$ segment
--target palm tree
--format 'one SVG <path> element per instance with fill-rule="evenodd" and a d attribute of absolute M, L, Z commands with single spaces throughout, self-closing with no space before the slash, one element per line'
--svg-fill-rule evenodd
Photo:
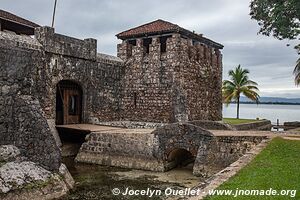
<path fill-rule="evenodd" d="M 295 81 L 296 85 L 300 85 L 300 58 L 299 58 L 296 63 L 295 70 L 294 68 Z"/>
<path fill-rule="evenodd" d="M 249 72 L 250 71 L 246 69 L 242 69 L 240 65 L 238 67 L 233 70 L 230 70 L 228 74 L 229 74 L 230 80 L 225 80 L 223 81 L 222 90 L 223 100 L 226 104 L 227 107 L 232 101 L 233 100 L 237 102 L 237 119 L 239 119 L 240 96 L 242 94 L 253 101 L 257 101 L 255 102 L 258 103 L 259 99 L 257 84 L 257 83 L 251 80 L 250 81 L 248 76 Z"/>

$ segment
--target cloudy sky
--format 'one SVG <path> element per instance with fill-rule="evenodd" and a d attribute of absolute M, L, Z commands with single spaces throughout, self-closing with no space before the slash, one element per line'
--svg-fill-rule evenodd
<path fill-rule="evenodd" d="M 257 34 L 259 28 L 256 21 L 251 20 L 249 14 L 249 0 L 211 0 L 207 1 L 201 0 L 153 0 L 149 1 L 143 0 L 58 0 L 56 20 L 55 24 L 56 32 L 80 38 L 88 38 L 92 37 L 98 39 L 98 51 L 109 54 L 116 55 L 116 46 L 119 42 L 114 35 L 128 29 L 160 18 L 177 24 L 187 29 L 201 33 L 210 38 L 220 43 L 224 44 L 223 56 L 224 70 L 224 78 L 227 78 L 228 70 L 233 68 L 239 64 L 250 70 L 250 75 L 253 80 L 259 83 L 261 92 L 261 96 L 300 97 L 300 88 L 295 87 L 293 79 L 292 71 L 298 56 L 292 47 L 293 43 L 289 41 L 281 41 Z M 42 25 L 51 25 L 52 15 L 54 0 L 0 0 L 0 8 L 14 13 Z M 286 47 L 289 42 L 291 47 Z"/>

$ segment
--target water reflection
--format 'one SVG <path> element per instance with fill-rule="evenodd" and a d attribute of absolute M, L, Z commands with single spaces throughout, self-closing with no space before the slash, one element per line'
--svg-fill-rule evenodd
<path fill-rule="evenodd" d="M 192 176 L 192 164 L 182 168 L 177 168 L 165 173 L 160 173 L 147 171 L 123 169 L 114 167 L 110 167 L 77 163 L 74 163 L 74 158 L 64 158 L 63 162 L 66 164 L 76 182 L 76 187 L 69 195 L 61 199 L 62 200 L 113 200 L 121 199 L 128 200 L 139 200 L 150 199 L 144 196 L 113 196 L 111 192 L 113 188 L 118 188 L 122 191 L 125 191 L 127 187 L 133 189 L 146 190 L 148 187 L 152 190 L 164 190 L 169 187 L 176 189 L 184 189 L 198 185 L 202 180 L 198 177 Z M 165 196 L 154 196 L 150 200 L 160 200 L 165 199 Z"/>

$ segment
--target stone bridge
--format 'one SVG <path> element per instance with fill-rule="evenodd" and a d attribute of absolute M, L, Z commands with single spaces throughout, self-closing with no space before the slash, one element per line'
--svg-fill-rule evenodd
<path fill-rule="evenodd" d="M 164 171 L 171 169 L 175 167 L 179 164 L 185 164 L 184 162 L 194 161 L 198 155 L 198 150 L 205 148 L 214 140 L 214 136 L 210 132 L 198 127 L 191 124 L 185 123 L 177 123 L 168 125 L 158 128 L 151 133 L 154 138 L 154 147 L 153 156 L 157 159 L 163 161 Z"/>
<path fill-rule="evenodd" d="M 255 145 L 265 138 L 258 136 L 215 136 L 210 132 L 198 126 L 187 123 L 173 123 L 154 129 L 129 129 L 103 126 L 103 130 L 97 130 L 90 133 L 86 138 L 86 142 L 83 143 L 77 156 L 76 161 L 81 162 L 120 167 L 126 168 L 147 170 L 164 172 L 180 165 L 186 165 L 190 163 L 194 163 L 193 168 L 194 175 L 205 176 L 209 176 L 217 172 L 235 161 L 254 145 Z"/>

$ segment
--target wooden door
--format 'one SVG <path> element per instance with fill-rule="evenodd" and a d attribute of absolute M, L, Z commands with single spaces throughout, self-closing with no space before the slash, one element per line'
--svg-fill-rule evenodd
<path fill-rule="evenodd" d="M 81 123 L 82 113 L 82 94 L 83 94 L 81 86 L 76 83 L 77 82 L 67 80 L 63 80 L 58 83 L 57 87 L 56 96 L 56 124 L 59 125 L 70 124 L 74 124 Z"/>
<path fill-rule="evenodd" d="M 81 123 L 81 101 L 81 93 L 79 90 L 73 89 L 67 89 L 67 88 L 63 90 L 64 100 L 64 124 L 76 124 Z"/>

